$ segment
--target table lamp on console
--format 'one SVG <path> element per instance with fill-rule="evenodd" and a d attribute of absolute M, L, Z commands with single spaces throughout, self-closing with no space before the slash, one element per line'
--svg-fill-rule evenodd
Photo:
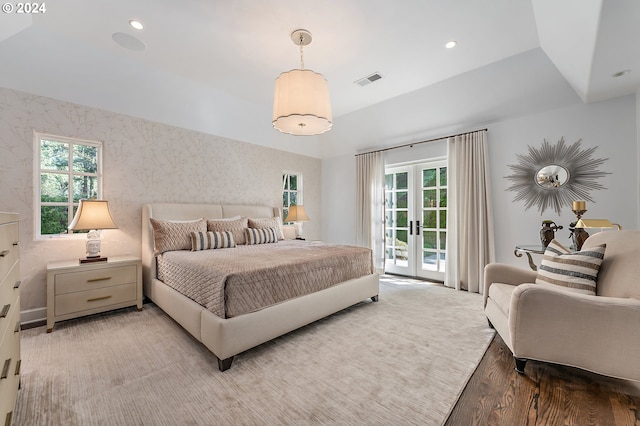
<path fill-rule="evenodd" d="M 87 256 L 83 259 L 79 259 L 81 263 L 85 263 L 107 261 L 107 257 L 100 257 L 101 240 L 101 230 L 106 229 L 117 229 L 118 227 L 114 222 L 109 210 L 108 201 L 104 200 L 94 200 L 82 199 L 80 202 L 75 215 L 68 229 L 77 231 L 84 230 L 89 231 L 87 235 L 86 252 Z"/>
<path fill-rule="evenodd" d="M 574 246 L 577 251 L 581 250 L 584 241 L 589 237 L 589 233 L 584 229 L 593 228 L 599 228 L 602 230 L 606 228 L 616 228 L 620 231 L 621 227 L 619 224 L 613 223 L 608 219 L 582 219 L 582 217 L 586 211 L 586 201 L 572 201 L 572 210 L 577 217 L 577 221 L 570 224 L 571 237 L 574 243 Z"/>

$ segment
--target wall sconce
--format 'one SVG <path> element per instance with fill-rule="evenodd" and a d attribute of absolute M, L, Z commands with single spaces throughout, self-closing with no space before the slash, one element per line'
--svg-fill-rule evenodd
<path fill-rule="evenodd" d="M 110 213 L 107 200 L 92 200 L 82 199 L 80 202 L 75 215 L 68 229 L 80 231 L 85 230 L 89 231 L 87 235 L 86 251 L 87 257 L 84 259 L 80 259 L 80 263 L 107 261 L 107 257 L 100 257 L 101 239 L 100 233 L 102 229 L 117 229 L 118 227 L 114 222 Z"/>

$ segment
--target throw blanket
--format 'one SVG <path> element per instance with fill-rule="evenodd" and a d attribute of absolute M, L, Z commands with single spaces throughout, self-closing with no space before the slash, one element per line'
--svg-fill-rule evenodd
<path fill-rule="evenodd" d="M 251 312 L 297 297 L 315 292 L 345 281 L 374 273 L 371 249 L 352 246 L 331 245 L 317 242 L 285 240 L 273 244 L 241 245 L 234 248 L 197 251 L 171 251 L 157 256 L 158 279 L 222 318 L 229 318 Z"/>

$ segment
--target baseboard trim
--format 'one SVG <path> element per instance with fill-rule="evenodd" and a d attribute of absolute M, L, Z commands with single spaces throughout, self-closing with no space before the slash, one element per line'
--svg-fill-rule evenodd
<path fill-rule="evenodd" d="M 29 328 L 38 326 L 46 324 L 47 307 L 43 307 L 22 311 L 21 311 L 20 316 L 21 328 Z"/>

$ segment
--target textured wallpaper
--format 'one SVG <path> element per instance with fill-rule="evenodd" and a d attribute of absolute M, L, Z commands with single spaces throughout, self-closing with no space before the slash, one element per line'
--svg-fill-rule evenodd
<path fill-rule="evenodd" d="M 85 257 L 85 240 L 60 238 L 43 241 L 34 239 L 33 207 L 34 193 L 34 131 L 103 142 L 103 198 L 109 200 L 110 209 L 120 229 L 103 231 L 102 254 L 106 256 L 127 255 L 141 255 L 141 208 L 144 203 L 163 202 L 257 204 L 282 206 L 282 171 L 303 172 L 305 207 L 312 221 L 304 225 L 307 238 L 319 238 L 321 226 L 320 207 L 320 160 L 251 144 L 205 134 L 84 106 L 0 88 L 0 211 L 18 212 L 21 216 L 20 231 L 22 291 L 22 311 L 46 307 L 46 263 L 53 261 Z"/>

